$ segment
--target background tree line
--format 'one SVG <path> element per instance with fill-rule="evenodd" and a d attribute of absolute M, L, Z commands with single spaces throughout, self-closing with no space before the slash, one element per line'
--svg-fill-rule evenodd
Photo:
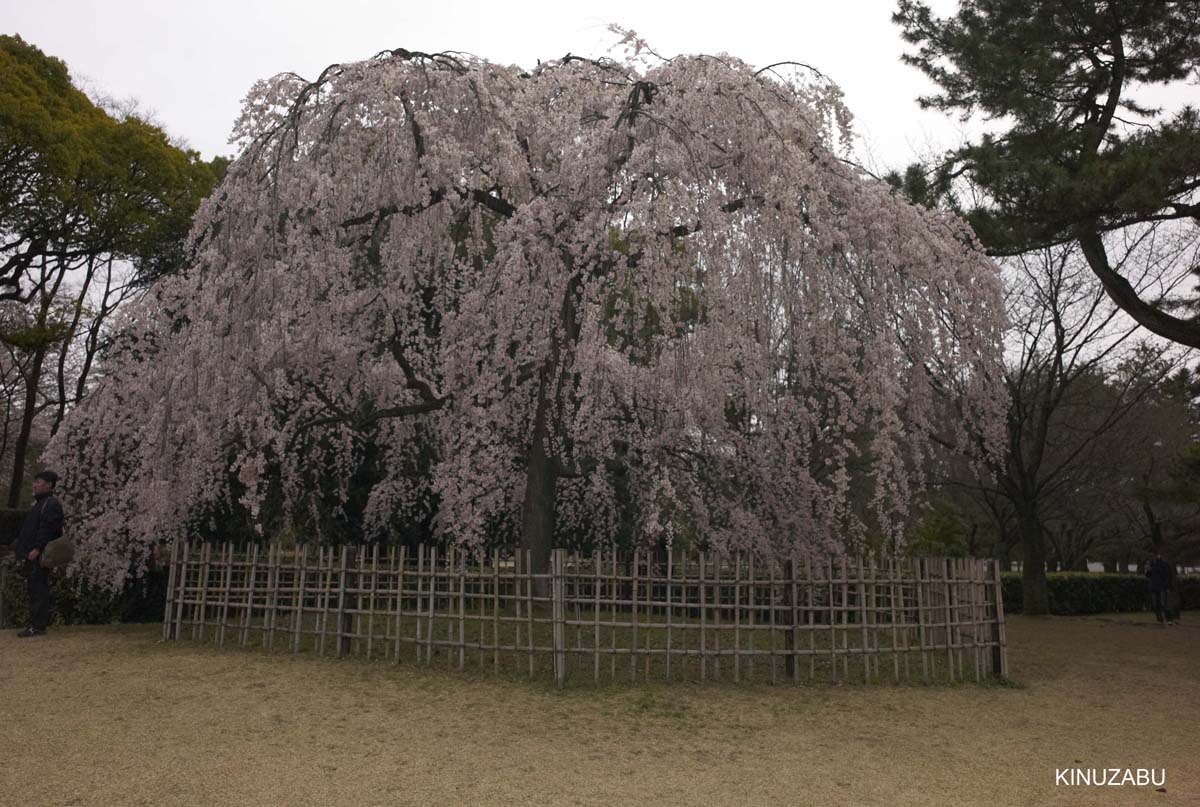
<path fill-rule="evenodd" d="M 0 36 L 0 478 L 8 507 L 15 507 L 28 495 L 24 484 L 40 448 L 57 430 L 69 408 L 85 396 L 96 373 L 103 373 L 102 352 L 122 305 L 157 278 L 177 270 L 187 259 L 185 241 L 197 205 L 218 183 L 228 162 L 224 157 L 208 161 L 170 139 L 163 130 L 129 106 L 89 97 L 74 84 L 65 65 L 16 36 Z"/>
<path fill-rule="evenodd" d="M 920 104 L 981 123 L 985 132 L 932 161 L 890 174 L 889 181 L 917 202 L 955 210 L 968 219 L 988 252 L 1007 268 L 1011 327 L 1006 375 L 1010 398 L 1007 459 L 982 476 L 962 471 L 951 475 L 924 535 L 946 535 L 934 523 L 979 540 L 972 526 L 987 523 L 993 548 L 1002 557 L 1019 544 L 1026 612 L 1046 612 L 1046 564 L 1078 569 L 1088 558 L 1114 564 L 1144 557 L 1152 541 L 1165 544 L 1174 560 L 1197 562 L 1194 514 L 1195 384 L 1184 348 L 1200 347 L 1196 286 L 1200 245 L 1200 116 L 1192 104 L 1156 105 L 1165 87 L 1183 99 L 1200 66 L 1200 4 L 1133 0 L 966 0 L 948 17 L 940 18 L 921 0 L 900 0 L 893 19 L 912 49 L 904 58 L 937 86 Z"/>

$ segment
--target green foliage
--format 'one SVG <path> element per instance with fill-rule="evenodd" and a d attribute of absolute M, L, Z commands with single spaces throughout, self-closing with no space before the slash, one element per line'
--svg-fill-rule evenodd
<path fill-rule="evenodd" d="M 1149 610 L 1150 606 L 1147 578 L 1139 574 L 1111 574 L 1078 572 L 1048 573 L 1047 582 L 1050 613 L 1062 615 L 1141 611 Z M 1003 601 L 1006 613 L 1020 613 L 1022 609 L 1022 592 L 1020 573 L 1002 573 L 1001 580 Z M 1200 577 L 1196 576 L 1178 577 L 1182 607 L 1186 609 L 1200 609 Z"/>
<path fill-rule="evenodd" d="M 934 499 L 930 508 L 917 522 L 911 531 L 906 550 L 912 556 L 966 557 L 967 528 L 961 509 L 951 501 L 940 497 Z"/>
<path fill-rule="evenodd" d="M 1194 190 L 1200 161 L 1200 119 L 1193 108 L 1183 108 L 1169 117 L 1136 101 L 1139 87 L 1187 80 L 1200 63 L 1200 5 L 1193 3 L 1165 3 L 1154 0 L 1114 0 L 1104 3 L 1081 0 L 964 0 L 954 15 L 940 20 L 920 0 L 901 0 L 893 20 L 916 50 L 903 58 L 933 80 L 941 91 L 919 99 L 922 106 L 1003 121 L 1008 130 L 987 135 L 955 152 L 947 163 L 930 173 L 938 179 L 930 183 L 919 168 L 890 179 L 914 200 L 928 203 L 930 193 L 944 193 L 951 177 L 965 173 L 987 193 L 988 204 L 966 211 L 981 239 L 991 252 L 1009 254 L 1072 239 L 1081 225 L 1101 232 L 1155 216 Z M 1150 125 L 1117 126 L 1123 117 Z"/>
<path fill-rule="evenodd" d="M 53 625 L 108 624 L 123 622 L 157 622 L 162 620 L 166 594 L 167 572 L 151 570 L 145 577 L 130 581 L 120 593 L 115 594 L 87 583 L 78 577 L 69 577 L 57 571 L 51 572 L 52 616 Z M 4 603 L 3 611 L 9 626 L 19 626 L 28 623 L 28 609 L 22 574 L 9 553 L 0 562 L 8 568 L 0 595 Z"/>
<path fill-rule="evenodd" d="M 115 256 L 133 261 L 144 281 L 175 269 L 185 260 L 184 241 L 199 201 L 211 192 L 228 162 L 222 158 L 206 163 L 197 153 L 176 148 L 162 130 L 136 117 L 113 118 L 73 85 L 66 65 L 15 36 L 0 36 L 0 231 L 7 233 L 0 259 L 0 280 L 10 298 L 22 272 L 41 258 L 65 263 L 91 256 Z"/>

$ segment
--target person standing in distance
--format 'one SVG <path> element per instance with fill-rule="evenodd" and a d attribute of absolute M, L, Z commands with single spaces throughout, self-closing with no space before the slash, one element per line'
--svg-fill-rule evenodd
<path fill-rule="evenodd" d="M 40 560 L 47 543 L 63 535 L 64 513 L 62 505 L 53 494 L 59 477 L 54 471 L 44 470 L 35 475 L 32 486 L 35 502 L 30 512 L 24 520 L 14 547 L 18 564 L 23 565 L 29 608 L 30 626 L 17 634 L 20 639 L 45 635 L 50 619 L 50 601 L 49 570 L 42 567 Z"/>
<path fill-rule="evenodd" d="M 1160 625 L 1171 625 L 1175 623 L 1174 614 L 1169 602 L 1169 594 L 1175 583 L 1175 572 L 1174 565 L 1164 558 L 1159 547 L 1155 545 L 1153 549 L 1153 556 L 1147 565 L 1145 575 L 1149 580 L 1149 587 L 1151 598 L 1151 603 L 1156 615 L 1157 620 Z"/>

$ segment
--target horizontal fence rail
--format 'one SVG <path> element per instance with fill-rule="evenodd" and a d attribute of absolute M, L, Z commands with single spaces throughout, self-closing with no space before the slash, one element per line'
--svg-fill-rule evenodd
<path fill-rule="evenodd" d="M 270 651 L 373 658 L 552 677 L 561 685 L 568 680 L 791 682 L 952 682 L 1008 675 L 998 565 L 992 560 L 931 558 L 762 560 L 751 556 L 641 552 L 577 554 L 555 549 L 547 572 L 533 572 L 529 554 L 471 554 L 434 547 L 291 547 L 177 542 L 171 551 L 163 638 L 259 647 Z"/>

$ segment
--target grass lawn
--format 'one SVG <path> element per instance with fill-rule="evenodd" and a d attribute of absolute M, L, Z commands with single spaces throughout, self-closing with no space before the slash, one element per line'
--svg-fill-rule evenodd
<path fill-rule="evenodd" d="M 1091 617 L 1009 618 L 1009 666 L 1016 686 L 744 686 L 691 684 L 553 688 L 542 683 L 351 659 L 339 660 L 160 641 L 157 625 L 61 628 L 45 639 L 17 640 L 12 630 L 0 634 L 0 754 L 0 804 L 69 805 L 654 805 L 1200 805 L 1200 615 L 1189 613 L 1190 625 L 1159 629 L 1144 614 Z M 1055 787 L 1055 768 L 1166 768 L 1166 794 L 1149 787 Z"/>

